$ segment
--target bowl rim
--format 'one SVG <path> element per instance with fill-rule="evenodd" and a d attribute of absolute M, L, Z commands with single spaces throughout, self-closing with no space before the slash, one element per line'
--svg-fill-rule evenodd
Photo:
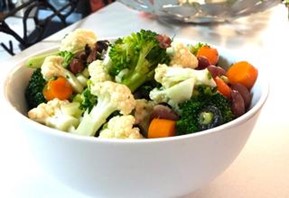
<path fill-rule="evenodd" d="M 95 137 L 87 136 L 83 136 L 79 135 L 58 130 L 41 124 L 30 119 L 25 115 L 18 111 L 17 108 L 10 103 L 8 94 L 9 90 L 7 86 L 8 86 L 10 79 L 14 76 L 12 75 L 21 69 L 21 68 L 25 68 L 24 62 L 30 57 L 38 55 L 52 51 L 58 48 L 58 46 L 53 46 L 41 50 L 29 56 L 23 58 L 16 63 L 8 72 L 3 84 L 4 100 L 5 105 L 10 113 L 14 115 L 16 113 L 17 118 L 26 123 L 33 128 L 37 128 L 44 133 L 65 138 L 68 138 L 72 140 L 90 142 L 106 143 L 129 144 L 140 144 L 149 143 L 164 142 L 179 141 L 196 137 L 201 136 L 208 135 L 212 133 L 219 133 L 226 129 L 231 129 L 237 125 L 241 125 L 254 116 L 260 111 L 266 102 L 269 94 L 269 85 L 268 78 L 265 78 L 265 73 L 259 70 L 258 73 L 258 78 L 254 86 L 258 85 L 260 88 L 260 98 L 255 102 L 257 103 L 243 115 L 229 122 L 213 128 L 206 130 L 189 134 L 184 135 L 161 138 L 148 138 L 133 140 L 135 139 L 104 139 Z M 215 46 L 219 50 L 221 55 L 224 53 L 232 55 L 229 51 L 230 50 L 216 45 L 210 44 L 211 46 Z M 176 38 L 180 41 L 185 42 L 201 42 L 188 39 Z M 233 56 L 235 60 L 239 60 L 241 57 L 234 55 Z M 111 38 L 103 38 L 106 39 L 113 39 Z"/>
<path fill-rule="evenodd" d="M 162 4 L 155 6 L 155 3 L 145 0 L 140 1 L 130 0 L 119 0 L 119 2 L 131 9 L 138 11 L 142 11 L 157 16 L 158 18 L 171 19 L 180 22 L 196 24 L 220 23 L 229 22 L 243 17 L 247 17 L 254 14 L 261 13 L 281 3 L 277 0 L 265 1 L 250 0 L 250 6 L 243 7 L 239 5 L 237 1 L 233 2 L 233 4 L 227 1 L 217 2 L 187 2 L 182 5 L 175 1 L 165 2 Z M 206 11 L 205 6 L 219 6 L 223 8 L 223 13 L 221 14 L 210 13 L 209 15 L 205 15 Z M 234 5 L 235 9 L 232 11 Z M 194 13 L 192 15 L 187 13 Z"/>

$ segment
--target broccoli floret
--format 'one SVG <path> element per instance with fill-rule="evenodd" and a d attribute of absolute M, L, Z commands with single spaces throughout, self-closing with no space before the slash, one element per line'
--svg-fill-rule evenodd
<path fill-rule="evenodd" d="M 180 111 L 180 118 L 176 124 L 176 134 L 179 135 L 188 134 L 196 132 L 215 127 L 228 122 L 234 119 L 234 116 L 231 109 L 231 102 L 226 98 L 215 90 L 210 87 L 206 86 L 198 86 L 191 99 L 179 105 Z"/>
<path fill-rule="evenodd" d="M 41 73 L 41 69 L 39 68 L 35 70 L 34 70 L 31 77 L 25 90 L 25 98 L 27 103 L 28 109 L 31 109 L 38 106 L 39 104 L 47 102 L 43 94 L 43 90 L 46 84 L 46 80 L 43 77 Z"/>
<path fill-rule="evenodd" d="M 62 57 L 63 57 L 64 60 L 62 65 L 66 68 L 70 63 L 74 56 L 74 53 L 67 51 L 61 51 L 57 54 Z"/>
<path fill-rule="evenodd" d="M 109 68 L 109 74 L 119 80 L 117 82 L 127 85 L 131 90 L 133 92 L 141 85 L 148 80 L 153 79 L 155 67 L 160 63 L 168 63 L 170 60 L 169 56 L 166 52 L 166 48 L 161 45 L 157 33 L 149 30 L 143 30 L 131 34 L 122 38 L 117 39 L 114 44 L 111 45 L 108 53 L 111 60 L 111 65 Z"/>
<path fill-rule="evenodd" d="M 80 105 L 80 109 L 84 110 L 88 110 L 90 112 L 94 106 L 95 105 L 97 104 L 97 96 L 96 96 L 92 94 L 91 93 L 89 88 L 85 88 L 83 92 L 75 95 L 73 99 L 74 102 L 78 102 Z"/>
<path fill-rule="evenodd" d="M 89 86 L 91 94 L 97 97 L 97 102 L 89 112 L 88 108 L 84 113 L 82 120 L 77 128 L 74 133 L 81 135 L 91 136 L 95 136 L 97 132 L 112 114 L 117 111 L 122 115 L 126 115 L 130 114 L 135 107 L 136 102 L 130 90 L 127 86 L 110 81 L 105 81 L 103 82 L 93 83 Z"/>

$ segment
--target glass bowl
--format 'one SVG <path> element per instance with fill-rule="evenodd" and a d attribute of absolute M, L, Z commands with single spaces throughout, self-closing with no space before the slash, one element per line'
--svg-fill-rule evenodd
<path fill-rule="evenodd" d="M 195 23 L 225 22 L 260 12 L 262 12 L 280 3 L 280 0 L 117 0 L 130 8 L 137 10 L 147 12 L 162 18 L 172 19 L 184 22 Z"/>

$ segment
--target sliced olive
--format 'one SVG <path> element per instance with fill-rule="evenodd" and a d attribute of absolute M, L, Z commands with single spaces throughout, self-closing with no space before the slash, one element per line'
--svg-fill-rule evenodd
<path fill-rule="evenodd" d="M 201 110 L 198 117 L 198 121 L 200 129 L 203 130 L 209 129 L 217 126 L 221 124 L 222 124 L 222 120 L 223 120 L 221 112 L 217 107 L 211 105 L 206 107 Z"/>

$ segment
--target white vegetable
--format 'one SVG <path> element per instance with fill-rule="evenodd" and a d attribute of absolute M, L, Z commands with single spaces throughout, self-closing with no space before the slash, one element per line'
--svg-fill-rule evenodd
<path fill-rule="evenodd" d="M 150 98 L 159 104 L 163 102 L 167 103 L 176 109 L 178 109 L 178 104 L 190 99 L 193 93 L 195 85 L 207 85 L 213 87 L 217 86 L 210 73 L 207 69 L 201 70 L 197 70 L 189 68 L 175 67 L 168 66 L 164 64 L 159 64 L 155 71 L 155 80 L 162 85 L 160 88 L 154 88 L 150 93 Z"/>
<path fill-rule="evenodd" d="M 96 60 L 94 61 L 88 65 L 88 70 L 90 75 L 90 79 L 93 83 L 102 82 L 110 80 L 111 82 L 111 78 L 110 76 L 107 72 L 104 67 L 105 67 L 102 60 Z"/>
<path fill-rule="evenodd" d="M 59 50 L 62 51 L 69 51 L 74 53 L 85 50 L 84 49 L 86 44 L 87 45 L 90 46 L 92 49 L 97 41 L 97 37 L 95 33 L 91 30 L 87 29 L 77 29 L 72 32 L 68 33 L 61 41 L 60 47 Z"/>
<path fill-rule="evenodd" d="M 41 72 L 43 76 L 44 79 L 49 80 L 55 77 L 61 76 L 67 79 L 70 84 L 73 88 L 75 92 L 79 93 L 82 92 L 82 91 L 84 87 L 83 82 L 79 81 L 74 74 L 62 66 L 64 59 L 63 57 L 55 55 L 50 55 L 52 56 L 47 56 L 44 60 L 44 61 L 41 67 Z"/>
<path fill-rule="evenodd" d="M 189 68 L 193 68 L 193 69 L 198 67 L 198 60 L 196 56 L 192 53 L 191 52 L 189 48 L 183 43 L 175 41 L 174 40 L 171 44 L 171 47 L 167 48 L 167 53 L 170 54 L 171 58 L 170 65 L 175 66 Z"/>
<path fill-rule="evenodd" d="M 127 115 L 125 116 L 116 116 L 110 119 L 107 124 L 107 128 L 103 129 L 101 132 L 100 131 L 99 138 L 118 139 L 139 139 L 143 138 L 143 137 L 140 132 L 139 128 L 133 126 L 135 122 L 135 118 L 131 115 Z"/>
<path fill-rule="evenodd" d="M 50 127 L 58 129 L 63 131 L 67 131 L 74 130 L 74 128 L 78 126 L 80 117 L 82 112 L 79 108 L 79 103 L 71 103 L 67 100 L 60 100 L 56 98 L 52 100 L 51 100 L 46 103 L 39 104 L 36 108 L 31 109 L 28 113 L 28 117 L 33 120 L 40 123 Z"/>

